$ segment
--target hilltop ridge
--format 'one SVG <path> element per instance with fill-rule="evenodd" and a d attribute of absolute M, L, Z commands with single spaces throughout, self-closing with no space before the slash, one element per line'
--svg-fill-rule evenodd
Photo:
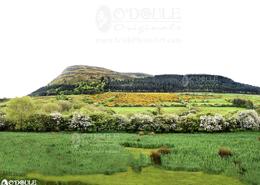
<path fill-rule="evenodd" d="M 240 83 L 234 81 L 230 78 L 218 75 L 200 74 L 193 74 L 183 75 L 171 74 L 153 75 L 142 73 L 123 73 L 100 67 L 82 65 L 68 66 L 63 72 L 46 86 L 39 89 L 30 94 L 33 96 L 44 96 L 64 94 L 91 94 L 110 91 L 137 92 L 207 92 L 230 93 L 260 94 L 260 87 Z"/>
<path fill-rule="evenodd" d="M 148 74 L 140 73 L 124 73 L 118 72 L 108 69 L 101 67 L 82 65 L 73 65 L 75 66 L 70 66 L 65 69 L 62 73 L 61 75 L 60 75 L 52 81 L 49 85 L 66 84 L 73 84 L 78 83 L 83 81 L 94 80 L 98 80 L 102 78 L 108 78 L 122 80 L 134 78 L 140 78 L 153 76 Z"/>

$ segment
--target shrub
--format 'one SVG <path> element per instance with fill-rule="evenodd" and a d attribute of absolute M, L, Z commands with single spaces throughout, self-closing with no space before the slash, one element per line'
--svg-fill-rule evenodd
<path fill-rule="evenodd" d="M 41 109 L 43 109 L 41 110 L 45 113 L 49 113 L 47 114 L 60 111 L 60 108 L 58 104 L 54 103 L 46 103 L 48 104 L 44 104 Z"/>
<path fill-rule="evenodd" d="M 232 153 L 230 149 L 228 148 L 223 147 L 219 149 L 218 154 L 221 158 L 225 158 L 233 156 L 232 155 Z"/>
<path fill-rule="evenodd" d="M 35 114 L 30 116 L 25 122 L 23 129 L 25 131 L 34 131 L 38 132 L 49 131 L 62 131 L 67 130 L 68 126 L 68 121 L 64 118 L 63 118 L 61 114 L 57 113 L 52 113 L 54 114 Z"/>
<path fill-rule="evenodd" d="M 4 131 L 11 130 L 15 127 L 14 126 L 11 122 L 7 121 L 4 114 L 0 113 L 0 131 Z"/>
<path fill-rule="evenodd" d="M 61 112 L 68 112 L 72 107 L 72 103 L 68 101 L 62 100 L 58 102 L 59 107 Z"/>
<path fill-rule="evenodd" d="M 140 131 L 153 131 L 152 125 L 153 123 L 153 117 L 149 115 L 143 114 L 136 114 L 132 116 L 131 116 L 130 120 L 130 124 L 128 128 L 126 129 L 129 131 L 135 132 Z"/>
<path fill-rule="evenodd" d="M 245 110 L 247 111 L 243 111 L 239 113 L 237 119 L 240 126 L 240 128 L 248 130 L 258 130 L 260 127 L 260 119 L 256 111 L 252 110 Z"/>
<path fill-rule="evenodd" d="M 190 114 L 185 116 L 180 116 L 178 120 L 177 127 L 176 131 L 181 132 L 189 133 L 190 132 L 195 132 L 199 130 L 199 126 L 200 122 L 199 118 L 195 115 L 194 114 Z"/>
<path fill-rule="evenodd" d="M 115 127 L 116 127 L 115 131 L 126 131 L 126 128 L 130 121 L 129 120 L 126 116 L 120 115 L 114 115 L 115 123 Z"/>
<path fill-rule="evenodd" d="M 260 117 L 260 108 L 257 108 L 256 111 Z"/>
<path fill-rule="evenodd" d="M 238 99 L 233 99 L 232 102 L 233 105 L 237 107 L 248 108 L 249 109 L 253 109 L 254 107 L 254 105 L 252 101 L 250 100 L 241 99 L 237 98 Z"/>
<path fill-rule="evenodd" d="M 119 131 L 124 131 L 126 130 L 121 130 L 124 125 L 129 122 L 128 118 L 124 116 L 120 115 L 114 115 L 106 114 L 107 116 L 106 121 L 107 119 L 106 127 L 106 131 L 112 132 Z"/>
<path fill-rule="evenodd" d="M 214 116 L 201 116 L 200 119 L 200 128 L 205 131 L 210 132 L 220 131 L 224 130 L 225 127 L 227 127 L 228 123 L 224 121 L 226 120 L 220 115 L 216 115 Z"/>
<path fill-rule="evenodd" d="M 56 112 L 57 113 L 51 113 L 50 116 L 50 121 L 46 127 L 48 129 L 50 129 L 50 131 L 62 131 L 67 129 L 68 127 L 68 123 L 60 113 Z"/>
<path fill-rule="evenodd" d="M 160 153 L 157 151 L 153 151 L 152 153 L 151 151 L 150 158 L 153 164 L 157 165 L 161 165 L 162 161 L 161 163 L 161 153 Z"/>
<path fill-rule="evenodd" d="M 43 114 L 36 114 L 32 115 L 25 121 L 25 125 L 23 129 L 25 131 L 34 131 L 39 132 L 46 131 L 45 124 L 46 126 L 45 122 L 49 122 L 50 118 L 50 116 Z"/>
<path fill-rule="evenodd" d="M 94 113 L 90 115 L 91 120 L 92 120 L 96 127 L 97 131 L 98 132 L 102 132 L 109 131 L 107 132 L 115 131 L 117 130 L 119 126 L 118 125 L 119 122 L 116 122 L 121 120 L 117 119 L 113 116 L 109 114 L 105 113 Z"/>
<path fill-rule="evenodd" d="M 2 131 L 6 129 L 6 127 L 5 123 L 2 119 L 1 117 L 0 119 L 0 131 Z"/>
<path fill-rule="evenodd" d="M 178 116 L 174 115 L 160 115 L 155 117 L 152 125 L 153 126 L 153 130 L 156 132 L 162 133 L 163 132 L 167 133 L 170 132 L 174 131 L 176 129 L 178 120 Z"/>
<path fill-rule="evenodd" d="M 150 155 L 150 158 L 153 164 L 157 165 L 161 165 L 162 163 L 162 155 L 166 155 L 171 153 L 171 150 L 169 148 L 165 147 L 162 147 L 156 151 L 152 151 Z"/>
<path fill-rule="evenodd" d="M 17 129 L 23 129 L 25 119 L 26 121 L 30 116 L 34 114 L 35 110 L 35 107 L 33 102 L 31 98 L 29 97 L 24 97 L 22 98 L 16 98 L 9 101 L 6 110 L 6 119 L 11 122 L 15 123 Z"/>
<path fill-rule="evenodd" d="M 172 151 L 168 148 L 166 147 L 162 147 L 158 149 L 158 152 L 163 155 L 170 154 L 171 152 Z"/>
<path fill-rule="evenodd" d="M 75 113 L 72 118 L 69 126 L 70 129 L 76 131 L 87 132 L 91 132 L 95 131 L 95 128 L 94 123 L 93 125 L 89 116 L 87 116 L 77 113 Z"/>
<path fill-rule="evenodd" d="M 233 131 L 239 128 L 238 122 L 236 117 L 232 115 L 233 116 L 229 116 L 227 117 L 223 127 L 223 131 Z"/>

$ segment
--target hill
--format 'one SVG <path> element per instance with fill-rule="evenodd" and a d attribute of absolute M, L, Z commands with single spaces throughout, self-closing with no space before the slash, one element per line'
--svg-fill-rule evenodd
<path fill-rule="evenodd" d="M 122 73 L 110 70 L 105 68 L 89 66 L 79 65 L 75 65 L 77 66 L 71 66 L 67 68 L 63 71 L 61 75 L 60 75 L 52 81 L 49 85 L 59 85 L 64 84 L 69 85 L 76 84 L 80 82 L 88 81 L 99 80 L 103 78 L 107 78 L 119 80 L 123 80 L 135 78 L 142 78 L 152 76 L 147 74 L 139 73 Z"/>
<path fill-rule="evenodd" d="M 91 94 L 110 91 L 135 92 L 206 92 L 229 93 L 237 93 L 260 94 L 260 87 L 253 86 L 236 82 L 229 78 L 217 75 L 200 74 L 178 75 L 158 75 L 154 76 L 142 73 L 120 73 L 106 68 L 78 65 L 77 65 L 75 66 L 71 66 L 66 69 L 48 85 L 37 90 L 30 95 L 35 96 L 44 96 L 64 94 Z"/>

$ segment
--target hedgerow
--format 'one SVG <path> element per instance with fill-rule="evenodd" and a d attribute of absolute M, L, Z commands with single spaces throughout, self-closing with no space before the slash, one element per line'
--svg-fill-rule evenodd
<path fill-rule="evenodd" d="M 5 119 L 3 114 L 0 115 L 0 131 L 13 130 L 21 131 L 40 132 L 76 131 L 89 133 L 92 132 L 125 132 L 136 133 L 140 132 L 147 133 L 165 133 L 180 132 L 184 133 L 203 132 L 223 132 L 239 130 L 260 130 L 260 118 L 256 111 L 252 110 L 245 110 L 247 111 L 242 111 L 234 115 L 229 115 L 227 118 L 220 115 L 199 115 L 191 113 L 182 115 L 164 114 L 160 115 L 144 114 L 135 114 L 129 117 L 121 115 L 98 112 L 94 112 L 90 114 L 79 113 L 75 113 L 69 116 L 65 116 L 59 113 L 45 114 L 33 114 L 26 119 L 22 125 L 22 127 L 15 127 L 16 123 Z"/>
<path fill-rule="evenodd" d="M 238 116 L 238 122 L 241 128 L 241 129 L 252 130 L 259 130 L 260 126 L 260 119 L 256 111 L 252 110 L 245 110 L 247 111 L 240 112 Z"/>

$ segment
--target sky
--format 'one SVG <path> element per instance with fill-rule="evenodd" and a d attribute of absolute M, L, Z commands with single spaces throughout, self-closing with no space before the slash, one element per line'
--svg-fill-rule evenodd
<path fill-rule="evenodd" d="M 63 71 L 67 66 L 76 65 L 86 65 L 103 67 L 122 72 L 142 72 L 152 74 L 214 74 L 226 76 L 236 81 L 253 85 L 260 86 L 259 70 L 260 54 L 260 26 L 259 22 L 260 14 L 258 0 L 221 0 L 217 1 L 209 0 L 130 0 L 126 1 L 118 0 L 98 0 L 94 1 L 80 0 L 46 0 L 42 1 L 36 0 L 0 0 L 0 98 L 24 96 L 41 87 L 46 85 Z"/>

